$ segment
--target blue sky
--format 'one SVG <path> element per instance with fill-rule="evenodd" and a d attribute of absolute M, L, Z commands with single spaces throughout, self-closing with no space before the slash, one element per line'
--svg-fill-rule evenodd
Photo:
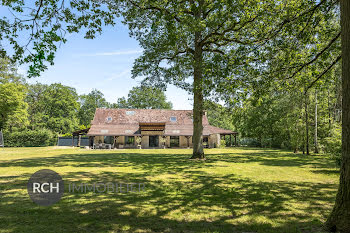
<path fill-rule="evenodd" d="M 89 93 L 94 88 L 99 90 L 104 93 L 106 99 L 110 102 L 116 102 L 119 97 L 126 96 L 132 87 L 139 85 L 141 79 L 135 80 L 131 78 L 131 71 L 134 59 L 142 54 L 142 50 L 135 39 L 129 37 L 128 28 L 120 23 L 113 27 L 106 27 L 103 34 L 92 40 L 83 39 L 83 33 L 68 35 L 68 41 L 60 46 L 57 52 L 54 66 L 49 66 L 48 70 L 42 73 L 41 77 L 37 78 L 28 79 L 29 84 L 37 82 L 49 84 L 58 82 L 75 88 L 79 94 Z M 166 93 L 168 100 L 172 102 L 174 109 L 192 109 L 192 97 L 186 92 L 173 86 L 168 86 Z M 19 69 L 19 73 L 25 75 L 28 66 L 22 65 Z M 0 12 L 9 15 L 3 7 Z"/>

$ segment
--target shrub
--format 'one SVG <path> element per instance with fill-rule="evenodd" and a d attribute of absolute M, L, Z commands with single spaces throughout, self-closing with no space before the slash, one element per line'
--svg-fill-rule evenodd
<path fill-rule="evenodd" d="M 261 147 L 261 143 L 257 140 L 253 138 L 241 138 L 240 141 L 240 145 L 244 146 L 253 147 Z"/>
<path fill-rule="evenodd" d="M 40 129 L 36 130 L 27 130 L 10 133 L 5 133 L 4 136 L 5 146 L 12 147 L 32 147 L 49 146 L 54 145 L 56 142 L 56 135 L 49 130 L 47 129 Z"/>
<path fill-rule="evenodd" d="M 322 143 L 323 145 L 323 149 L 326 153 L 331 155 L 331 156 L 336 162 L 339 167 L 341 163 L 341 156 L 342 150 L 341 145 L 342 147 L 341 136 L 341 128 L 339 127 L 334 127 L 336 128 L 332 129 L 330 137 L 326 137 L 323 141 Z"/>
<path fill-rule="evenodd" d="M 60 136 L 62 137 L 72 137 L 72 133 L 66 133 L 62 135 Z"/>
<path fill-rule="evenodd" d="M 223 139 L 221 140 L 220 141 L 220 148 L 225 148 L 226 146 L 226 141 L 227 140 Z"/>

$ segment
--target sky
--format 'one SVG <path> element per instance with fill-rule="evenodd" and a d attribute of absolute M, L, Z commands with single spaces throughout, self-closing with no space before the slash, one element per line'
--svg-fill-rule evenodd
<path fill-rule="evenodd" d="M 103 33 L 93 40 L 89 39 L 84 39 L 84 34 L 71 34 L 67 36 L 68 41 L 60 46 L 56 54 L 55 64 L 42 73 L 41 77 L 35 78 L 27 79 L 27 83 L 34 83 L 38 82 L 47 84 L 56 83 L 61 83 L 75 88 L 79 94 L 87 94 L 93 89 L 99 90 L 104 94 L 107 101 L 114 103 L 121 97 L 126 96 L 131 88 L 140 84 L 141 78 L 135 80 L 131 78 L 131 70 L 135 59 L 142 54 L 142 50 L 138 43 L 135 39 L 129 37 L 129 32 L 126 26 L 120 23 L 113 27 L 105 27 Z M 173 103 L 173 108 L 179 110 L 187 110 L 192 109 L 192 97 L 185 91 L 170 85 L 167 89 L 166 93 L 167 99 Z M 25 76 L 28 65 L 23 65 L 19 67 L 19 73 Z M 5 13 L 3 8 L 1 13 Z"/>

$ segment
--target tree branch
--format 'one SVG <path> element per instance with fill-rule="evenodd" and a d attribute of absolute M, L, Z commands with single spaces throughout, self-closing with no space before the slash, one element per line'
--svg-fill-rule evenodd
<path fill-rule="evenodd" d="M 287 78 L 290 79 L 292 78 L 297 74 L 307 66 L 308 66 L 317 60 L 331 45 L 340 37 L 341 33 L 340 31 L 328 44 L 324 49 L 320 52 L 312 59 L 308 62 L 303 64 L 302 66 L 289 77 Z"/>
<path fill-rule="evenodd" d="M 223 50 L 215 49 L 206 48 L 204 49 L 203 50 L 203 51 L 210 52 L 218 53 L 222 55 L 225 55 L 225 52 L 221 51 Z"/>
<path fill-rule="evenodd" d="M 166 13 L 168 15 L 173 17 L 177 22 L 181 22 L 180 18 L 179 18 L 173 13 L 172 13 L 168 10 L 164 8 L 162 8 L 155 6 L 142 7 L 135 2 L 131 0 L 128 0 L 131 4 L 140 9 L 145 10 L 156 10 L 160 12 Z"/>
<path fill-rule="evenodd" d="M 341 55 L 339 55 L 332 63 L 332 64 L 325 69 L 314 81 L 312 81 L 310 85 L 306 88 L 305 93 L 311 88 L 312 88 L 312 86 L 322 78 L 327 72 L 333 68 L 333 66 L 337 64 L 341 58 Z"/>
<path fill-rule="evenodd" d="M 172 55 L 174 56 L 168 57 L 163 57 L 162 60 L 164 59 L 171 60 L 175 59 L 176 57 L 177 56 L 181 54 L 188 53 L 192 53 L 193 55 L 194 51 L 192 49 L 188 48 L 187 49 L 178 51 L 177 52 Z"/>
<path fill-rule="evenodd" d="M 282 21 L 277 28 L 277 29 L 269 31 L 263 39 L 247 41 L 240 40 L 236 38 L 230 39 L 232 38 L 224 38 L 224 40 L 229 42 L 233 42 L 245 45 L 253 44 L 257 44 L 261 43 L 266 42 L 273 38 L 288 24 L 310 13 L 313 15 L 316 10 L 322 5 L 327 2 L 327 0 L 323 0 L 318 3 L 318 4 L 311 8 L 305 11 L 300 14 L 293 17 L 288 18 Z M 256 15 L 255 17 L 247 21 L 240 27 L 236 29 L 235 28 L 238 23 L 234 24 L 232 28 L 232 26 L 226 29 L 222 32 L 218 32 L 223 25 L 221 25 L 213 32 L 207 35 L 203 40 L 203 42 L 210 43 L 214 42 L 213 41 L 209 41 L 208 39 L 213 36 L 225 36 L 225 34 L 234 31 L 238 31 L 245 27 L 248 23 L 254 22 L 259 15 Z M 340 0 L 333 0 L 333 4 L 337 3 Z"/>
<path fill-rule="evenodd" d="M 201 41 L 202 45 L 210 44 L 211 43 L 208 39 L 213 36 L 225 36 L 225 34 L 229 32 L 238 31 L 245 27 L 248 24 L 253 22 L 257 19 L 259 15 L 256 15 L 256 16 L 244 22 L 240 27 L 236 28 L 236 26 L 240 24 L 242 22 L 237 22 L 235 23 L 231 26 L 227 28 L 221 32 L 220 33 L 218 32 L 223 25 L 225 24 L 225 21 L 222 22 L 215 31 L 205 36 Z"/>

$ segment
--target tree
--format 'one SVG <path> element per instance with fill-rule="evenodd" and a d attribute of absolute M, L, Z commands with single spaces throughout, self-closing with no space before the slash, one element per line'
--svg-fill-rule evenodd
<path fill-rule="evenodd" d="M 95 89 L 94 89 L 88 94 L 79 96 L 80 108 L 78 114 L 80 124 L 86 126 L 90 125 L 91 120 L 93 119 L 96 108 L 109 107 L 110 105 L 105 99 L 103 93 Z"/>
<path fill-rule="evenodd" d="M 204 97 L 212 94 L 219 90 L 236 89 L 239 80 L 243 77 L 250 79 L 246 72 L 237 73 L 236 68 L 245 65 L 252 65 L 256 56 L 255 51 L 250 45 L 263 43 L 278 33 L 287 20 L 291 21 L 289 15 L 299 14 L 304 4 L 299 2 L 287 3 L 279 1 L 265 1 L 251 0 L 248 5 L 243 1 L 234 1 L 230 0 L 218 1 L 200 0 L 196 1 L 140 0 L 110 1 L 110 8 L 123 15 L 124 21 L 129 27 L 131 33 L 139 42 L 143 50 L 143 55 L 135 61 L 132 73 L 134 77 L 141 76 L 145 77 L 144 81 L 163 86 L 170 83 L 189 91 L 193 94 L 193 153 L 192 158 L 204 159 L 202 140 L 203 125 L 202 125 Z M 275 21 L 282 22 L 276 27 L 266 27 Z"/>
<path fill-rule="evenodd" d="M 204 108 L 207 112 L 207 117 L 210 124 L 214 126 L 226 129 L 234 130 L 235 126 L 234 128 L 232 113 L 228 107 L 224 106 L 215 102 L 211 100 L 205 100 L 204 103 Z"/>
<path fill-rule="evenodd" d="M 26 100 L 29 105 L 30 118 L 32 129 L 41 128 L 46 128 L 58 133 L 64 134 L 65 133 L 70 133 L 78 127 L 78 113 L 79 109 L 78 96 L 75 89 L 58 83 L 49 85 L 37 84 L 29 85 L 29 93 Z"/>
<path fill-rule="evenodd" d="M 8 82 L 24 84 L 25 83 L 24 78 L 17 74 L 17 68 L 15 64 L 7 57 L 3 58 L 0 58 L 0 83 L 8 83 Z"/>
<path fill-rule="evenodd" d="M 167 101 L 166 97 L 164 93 L 161 89 L 155 87 L 147 86 L 140 86 L 138 87 L 134 87 L 130 90 L 128 95 L 128 99 L 124 99 L 126 97 L 118 98 L 117 105 L 118 108 L 125 108 L 148 109 L 172 109 L 172 103 Z"/>
<path fill-rule="evenodd" d="M 66 43 L 67 33 L 77 33 L 80 29 L 85 28 L 85 38 L 91 39 L 95 38 L 96 34 L 101 33 L 103 25 L 114 25 L 114 21 L 115 15 L 108 12 L 101 1 L 73 1 L 75 0 L 67 1 L 62 0 L 50 1 L 38 0 L 25 2 L 17 0 L 11 1 L 1 1 L 1 6 L 8 9 L 9 16 L 4 15 L 0 19 L 0 57 L 5 57 L 10 56 L 13 62 L 26 63 L 30 63 L 28 74 L 29 78 L 39 76 L 41 72 L 47 69 L 47 64 L 53 65 L 56 51 L 60 43 Z M 9 55 L 9 51 L 14 52 Z"/>
<path fill-rule="evenodd" d="M 22 120 L 23 120 L 22 116 L 26 116 L 26 110 L 27 106 L 25 102 L 24 103 L 25 93 L 25 89 L 24 85 L 17 84 L 13 83 L 3 83 L 5 84 L 0 84 L 0 129 L 2 129 L 8 124 L 10 120 L 13 122 L 10 118 L 17 118 L 17 117 Z M 22 122 L 25 124 L 25 121 Z"/>
<path fill-rule="evenodd" d="M 342 92 L 343 96 L 342 103 L 342 162 L 340 172 L 340 182 L 335 204 L 332 212 L 328 218 L 325 226 L 331 231 L 350 232 L 350 156 L 350 2 L 347 0 L 340 0 L 341 22 L 342 64 Z"/>
<path fill-rule="evenodd" d="M 28 124 L 27 117 L 27 105 L 24 101 L 26 93 L 26 89 L 24 85 L 23 79 L 17 74 L 17 70 L 13 63 L 12 64 L 8 58 L 0 59 L 0 130 L 6 127 L 12 128 L 15 127 L 24 127 Z"/>
<path fill-rule="evenodd" d="M 125 97 L 122 97 L 117 99 L 117 103 L 116 104 L 112 104 L 113 107 L 116 108 L 129 108 L 128 102 L 127 101 Z"/>
<path fill-rule="evenodd" d="M 37 84 L 28 85 L 28 90 L 25 101 L 27 102 L 29 107 L 28 110 L 29 115 L 30 127 L 33 130 L 40 128 L 44 128 L 46 127 L 46 123 L 48 123 L 43 120 L 46 110 L 45 112 L 44 105 L 44 94 L 46 90 L 48 87 L 48 85 L 39 83 L 35 83 Z"/>

